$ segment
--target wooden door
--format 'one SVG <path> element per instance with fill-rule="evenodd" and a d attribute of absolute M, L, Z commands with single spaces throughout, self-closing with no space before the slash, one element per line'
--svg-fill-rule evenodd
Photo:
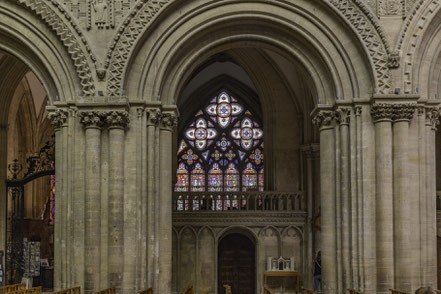
<path fill-rule="evenodd" d="M 253 243 L 250 239 L 243 235 L 234 233 L 225 237 L 220 241 L 218 249 L 218 294 L 225 294 L 225 289 L 223 285 L 230 285 L 231 287 L 232 293 L 243 294 L 255 294 L 255 247 Z"/>

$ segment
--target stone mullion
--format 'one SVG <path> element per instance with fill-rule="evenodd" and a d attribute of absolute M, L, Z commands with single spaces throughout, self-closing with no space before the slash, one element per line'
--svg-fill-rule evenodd
<path fill-rule="evenodd" d="M 75 216 L 73 213 L 74 202 L 73 189 L 73 180 L 72 182 L 73 174 L 74 156 L 75 144 L 72 143 L 75 142 L 75 120 L 76 110 L 70 108 L 68 119 L 68 144 L 69 148 L 66 155 L 68 168 L 67 173 L 67 192 L 68 198 L 67 215 L 68 219 L 67 228 L 67 241 L 66 245 L 67 255 L 67 274 L 68 272 L 67 281 L 67 287 L 71 287 L 74 283 L 74 275 L 72 269 L 74 265 L 73 247 L 74 233 L 74 227 L 73 220 Z"/>
<path fill-rule="evenodd" d="M 357 130 L 358 120 L 360 115 L 361 107 L 359 106 L 355 106 L 350 118 L 352 122 L 349 127 L 350 147 L 350 179 L 351 183 L 350 200 L 350 208 L 351 212 L 350 216 L 351 228 L 350 259 L 351 263 L 351 282 L 349 287 L 353 289 L 359 289 L 359 276 L 358 269 L 359 271 L 358 248 L 358 227 L 357 186 L 357 158 L 358 154 L 357 143 Z"/>
<path fill-rule="evenodd" d="M 427 194 L 426 198 L 427 234 L 427 274 L 428 272 L 426 285 L 436 288 L 437 282 L 437 265 L 436 261 L 437 251 L 437 232 L 436 223 L 437 225 L 436 216 L 436 154 L 435 150 L 436 142 L 436 129 L 439 123 L 439 117 L 440 113 L 438 107 L 428 107 L 426 110 L 426 123 L 427 157 L 427 186 L 426 190 Z"/>
<path fill-rule="evenodd" d="M 123 281 L 132 276 L 132 269 L 126 267 L 126 256 L 125 251 L 131 244 L 125 244 L 125 214 L 126 206 L 131 206 L 131 199 L 124 199 L 124 177 L 125 129 L 129 121 L 129 115 L 127 111 L 111 111 L 106 113 L 106 122 L 108 126 L 109 150 L 109 165 L 108 169 L 109 179 L 109 190 L 108 195 L 109 199 L 108 206 L 108 224 L 109 228 L 108 233 L 109 241 L 108 246 L 109 286 L 114 286 L 120 291 L 124 288 Z M 132 256 L 136 252 L 130 252 Z"/>
<path fill-rule="evenodd" d="M 85 198 L 85 254 L 85 293 L 87 294 L 98 291 L 100 286 L 100 277 L 98 273 L 100 269 L 100 240 L 101 234 L 100 230 L 101 222 L 101 204 L 100 200 L 101 176 L 101 162 L 100 158 L 101 150 L 101 128 L 103 124 L 103 114 L 95 111 L 81 113 L 83 123 L 85 127 L 86 158 L 85 159 Z"/>
<path fill-rule="evenodd" d="M 393 278 L 394 273 L 393 260 L 393 232 L 393 192 L 392 159 L 392 106 L 387 104 L 374 104 L 371 109 L 371 113 L 374 119 L 376 152 L 375 158 L 376 190 L 376 231 L 377 245 L 376 249 L 377 267 L 377 293 L 389 293 L 389 289 L 393 287 L 394 283 Z"/>
<path fill-rule="evenodd" d="M 160 193 L 159 222 L 160 226 L 159 228 L 160 262 L 159 266 L 160 278 L 159 293 L 171 293 L 172 263 L 172 180 L 172 134 L 173 130 L 177 124 L 177 116 L 173 113 L 163 113 L 161 117 L 160 134 L 160 148 L 159 152 L 160 166 Z"/>
<path fill-rule="evenodd" d="M 148 219 L 147 182 L 147 137 L 146 114 L 144 108 L 138 108 L 138 127 L 140 130 L 140 136 L 138 136 L 137 151 L 139 158 L 137 159 L 138 167 L 140 170 L 137 174 L 138 196 L 139 194 L 138 205 L 138 217 L 140 220 L 137 234 L 139 240 L 137 266 L 137 283 L 138 289 L 147 289 L 147 273 L 148 237 L 148 230 L 147 228 L 148 224 L 147 217 Z"/>
<path fill-rule="evenodd" d="M 154 130 L 154 162 L 153 160 L 154 166 L 153 172 L 154 174 L 154 193 L 153 197 L 154 205 L 154 212 L 153 216 L 154 220 L 154 250 L 153 254 L 154 258 L 153 262 L 154 278 L 153 282 L 154 292 L 158 292 L 160 288 L 160 275 L 159 271 L 160 259 L 160 226 L 159 222 L 160 218 L 160 209 L 161 205 L 160 201 L 161 197 L 160 184 L 160 135 L 159 120 L 158 125 Z M 159 116 L 162 117 L 162 114 Z"/>
<path fill-rule="evenodd" d="M 101 203 L 101 218 L 100 260 L 100 288 L 105 288 L 109 287 L 109 258 L 108 260 L 109 252 L 109 211 L 108 207 L 109 203 L 109 150 L 110 146 L 109 141 L 109 134 L 107 130 L 104 130 L 101 134 Z"/>
<path fill-rule="evenodd" d="M 321 212 L 322 262 L 323 292 L 331 294 L 337 293 L 337 268 L 336 227 L 335 186 L 335 132 L 334 121 L 335 115 L 334 111 L 326 110 L 322 110 L 313 118 L 313 122 L 320 128 L 320 162 L 321 194 Z"/>
<path fill-rule="evenodd" d="M 336 256 L 337 264 L 336 262 L 337 278 L 337 292 L 340 293 L 343 291 L 343 261 L 342 238 L 342 210 L 341 203 L 342 199 L 341 190 L 341 144 L 340 129 L 337 125 L 334 129 L 335 151 L 334 155 L 335 163 L 335 201 L 334 205 L 335 209 L 335 213 L 336 251 Z"/>
<path fill-rule="evenodd" d="M 342 269 L 341 271 L 342 275 L 340 279 L 342 287 L 339 292 L 345 292 L 350 287 L 351 281 L 350 247 L 351 236 L 350 217 L 351 212 L 350 201 L 350 132 L 349 128 L 350 120 L 350 116 L 351 110 L 346 107 L 337 108 L 337 113 L 340 135 L 340 158 L 339 156 L 340 164 L 340 190 L 338 191 L 340 195 L 340 203 L 341 209 L 340 213 L 341 223 L 341 261 Z"/>
<path fill-rule="evenodd" d="M 394 218 L 394 239 L 395 273 L 395 287 L 403 291 L 411 291 L 412 268 L 411 241 L 411 237 L 412 233 L 410 229 L 411 225 L 411 200 L 410 185 L 411 179 L 409 175 L 409 152 L 408 148 L 409 132 L 409 121 L 413 116 L 414 108 L 410 105 L 396 104 L 394 108 L 393 139 L 393 176 Z"/>
<path fill-rule="evenodd" d="M 63 229 L 63 212 L 62 208 L 63 196 L 62 191 L 63 153 L 63 140 L 64 138 L 62 128 L 67 119 L 67 112 L 63 110 L 58 109 L 53 112 L 49 113 L 48 117 L 51 121 L 54 127 L 55 135 L 55 171 L 56 189 L 60 191 L 54 202 L 56 207 L 55 212 L 54 239 L 54 287 L 56 291 L 63 287 L 63 278 L 62 280 L 64 265 L 63 260 L 64 260 L 62 247 Z"/>
<path fill-rule="evenodd" d="M 419 177 L 419 214 L 420 236 L 419 241 L 420 246 L 419 248 L 421 264 L 421 276 L 420 283 L 423 285 L 427 285 L 428 281 L 427 276 L 427 252 L 427 222 L 426 211 L 427 203 L 426 190 L 427 168 L 428 160 L 427 162 L 426 137 L 426 126 L 425 109 L 421 105 L 418 109 L 418 137 Z"/>
<path fill-rule="evenodd" d="M 357 193 L 357 247 L 357 255 L 358 263 L 357 272 L 359 279 L 358 289 L 363 290 L 365 285 L 364 272 L 363 244 L 363 184 L 362 161 L 362 145 L 362 116 L 363 110 L 362 106 L 358 106 L 356 110 L 356 139 L 357 143 L 356 150 L 357 148 L 356 164 L 357 168 L 356 171 Z"/>
<path fill-rule="evenodd" d="M 68 225 L 69 221 L 68 216 L 68 204 L 69 200 L 68 185 L 69 178 L 68 177 L 68 151 L 69 147 L 68 124 L 69 114 L 66 121 L 61 128 L 62 144 L 61 142 L 62 148 L 58 151 L 62 152 L 61 161 L 58 162 L 62 165 L 57 169 L 61 169 L 60 178 L 61 185 L 56 191 L 60 191 L 61 199 L 59 208 L 61 212 L 59 221 L 61 222 L 61 237 L 60 239 L 62 263 L 61 284 L 61 288 L 66 288 L 68 284 L 68 274 L 69 270 L 68 266 L 68 253 L 67 249 L 68 237 Z"/>

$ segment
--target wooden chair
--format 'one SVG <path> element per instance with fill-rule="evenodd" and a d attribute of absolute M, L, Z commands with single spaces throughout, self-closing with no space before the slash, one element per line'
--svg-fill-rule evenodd
<path fill-rule="evenodd" d="M 24 284 L 15 284 L 13 285 L 8 285 L 0 287 L 0 294 L 6 294 L 15 292 L 19 290 L 22 290 L 26 288 L 26 285 Z"/>
<path fill-rule="evenodd" d="M 116 294 L 116 290 L 115 287 L 113 287 L 103 290 L 102 290 L 98 292 L 93 293 L 95 294 Z"/>
<path fill-rule="evenodd" d="M 317 294 L 317 292 L 313 290 L 303 287 L 301 287 L 301 294 Z"/>
<path fill-rule="evenodd" d="M 362 293 L 356 290 L 350 289 L 347 290 L 349 294 L 362 294 Z"/>
<path fill-rule="evenodd" d="M 232 286 L 227 285 L 223 285 L 223 286 L 225 289 L 225 294 L 232 294 L 231 287 Z"/>
<path fill-rule="evenodd" d="M 274 294 L 274 291 L 266 286 L 264 286 L 264 294 Z"/>
<path fill-rule="evenodd" d="M 153 288 L 149 288 L 149 289 L 139 292 L 138 294 L 153 294 Z"/>
<path fill-rule="evenodd" d="M 189 286 L 181 293 L 184 294 L 194 294 L 194 290 L 193 286 Z"/>
<path fill-rule="evenodd" d="M 81 294 L 81 290 L 80 287 L 74 287 L 76 288 L 71 288 L 51 293 L 53 294 Z"/>
<path fill-rule="evenodd" d="M 389 289 L 390 292 L 391 290 L 391 294 L 411 294 L 407 292 L 403 292 L 398 290 L 393 289 Z"/>

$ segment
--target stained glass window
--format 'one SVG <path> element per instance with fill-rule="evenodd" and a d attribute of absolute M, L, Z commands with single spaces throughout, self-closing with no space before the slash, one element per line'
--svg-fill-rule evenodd
<path fill-rule="evenodd" d="M 263 140 L 264 135 L 261 122 L 244 103 L 226 91 L 223 91 L 208 100 L 195 114 L 192 119 L 185 127 L 179 137 L 177 178 L 175 192 L 231 192 L 264 190 L 264 155 Z M 243 200 L 231 195 L 228 200 L 219 200 L 217 194 L 210 205 L 209 199 L 201 200 L 200 207 L 198 201 L 192 203 L 193 209 L 239 209 Z M 182 199 L 182 209 L 185 209 L 184 199 Z"/>

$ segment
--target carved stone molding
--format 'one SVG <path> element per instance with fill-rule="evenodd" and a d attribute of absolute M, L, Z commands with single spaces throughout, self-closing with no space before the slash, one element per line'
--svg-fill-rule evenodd
<path fill-rule="evenodd" d="M 400 64 L 400 55 L 399 51 L 393 51 L 395 52 L 391 52 L 389 56 L 388 63 L 389 68 L 394 68 L 392 69 L 399 68 Z"/>
<path fill-rule="evenodd" d="M 374 122 L 385 121 L 391 121 L 394 113 L 394 110 L 392 104 L 382 103 L 376 103 L 371 106 L 371 115 L 374 121 Z"/>
<path fill-rule="evenodd" d="M 402 0 L 379 0 L 379 9 L 378 14 L 381 16 L 397 16 L 402 15 L 404 8 L 404 4 Z"/>
<path fill-rule="evenodd" d="M 336 111 L 335 110 L 336 122 L 341 125 L 346 125 L 350 123 L 350 120 L 351 108 L 347 107 L 338 107 Z"/>
<path fill-rule="evenodd" d="M 158 126 L 161 121 L 161 111 L 157 108 L 148 108 L 146 109 L 147 117 L 147 125 L 156 126 Z"/>
<path fill-rule="evenodd" d="M 129 117 L 129 113 L 126 111 L 110 111 L 106 113 L 106 115 L 105 122 L 109 128 L 122 128 L 122 129 L 126 128 L 130 121 Z"/>
<path fill-rule="evenodd" d="M 333 120 L 335 120 L 336 116 L 336 115 L 335 111 L 331 110 L 322 110 L 314 116 L 312 120 L 312 123 L 318 127 L 321 128 L 327 127 L 331 126 Z"/>
<path fill-rule="evenodd" d="M 100 129 L 104 126 L 106 118 L 106 113 L 101 111 L 83 111 L 79 112 L 80 122 L 83 124 L 86 129 L 89 128 L 100 128 Z"/>
<path fill-rule="evenodd" d="M 91 49 L 79 26 L 75 23 L 71 17 L 58 1 L 54 0 L 42 1 L 44 0 L 15 0 L 19 4 L 31 11 L 44 21 L 59 38 L 72 60 L 78 76 L 82 90 L 85 96 L 93 96 L 95 93 L 95 86 L 90 65 L 88 61 L 89 57 L 94 64 L 96 62 L 96 58 Z"/>
<path fill-rule="evenodd" d="M 440 109 L 437 107 L 427 107 L 426 110 L 426 125 L 431 127 L 434 130 L 436 130 L 438 125 L 440 124 L 439 115 L 440 117 Z"/>
<path fill-rule="evenodd" d="M 55 130 L 58 130 L 66 123 L 68 115 L 67 111 L 59 109 L 54 110 L 56 111 L 50 112 L 49 111 L 48 117 L 54 127 Z"/>
<path fill-rule="evenodd" d="M 160 124 L 161 128 L 169 130 L 171 130 L 176 126 L 177 126 L 178 121 L 177 116 L 175 113 L 162 113 L 161 116 L 161 122 Z"/>

